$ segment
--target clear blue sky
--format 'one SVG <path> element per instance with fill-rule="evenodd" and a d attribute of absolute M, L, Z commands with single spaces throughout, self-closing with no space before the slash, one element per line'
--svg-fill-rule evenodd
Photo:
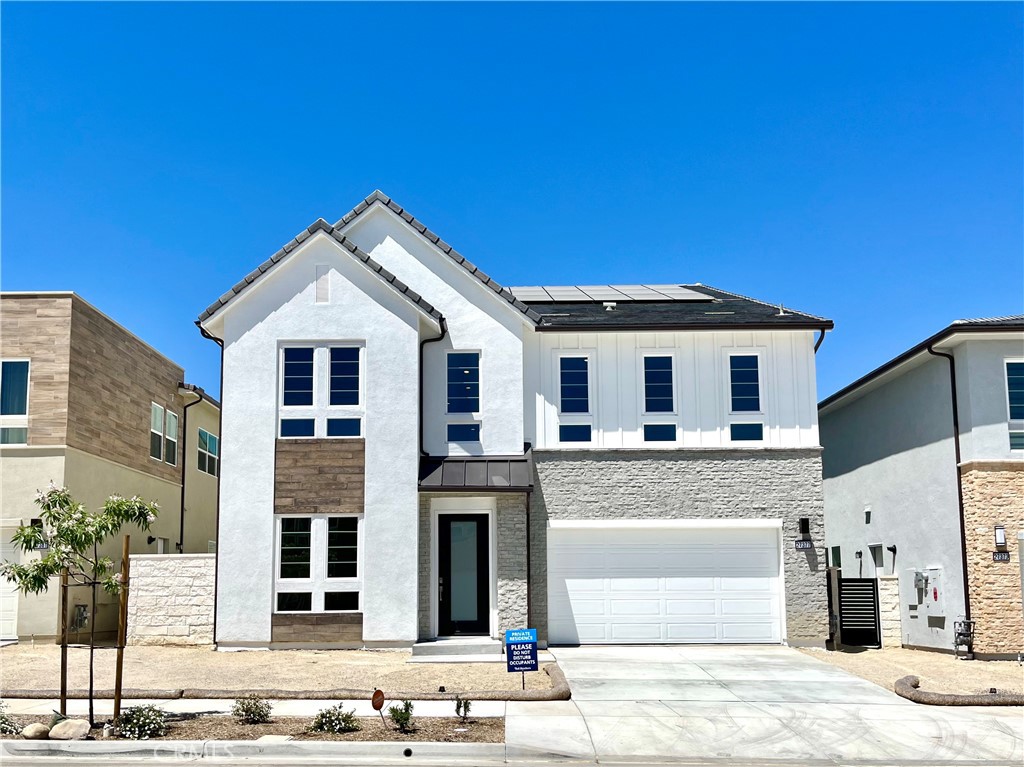
<path fill-rule="evenodd" d="M 74 290 L 186 368 L 189 380 L 217 392 L 219 353 L 192 325 L 201 310 L 315 218 L 338 218 L 376 187 L 393 197 L 498 280 L 510 285 L 697 281 L 833 318 L 837 325 L 818 354 L 819 394 L 824 396 L 958 318 L 1024 312 L 1022 4 L 562 5 L 3 4 L 2 10 L 2 287 L 6 290 Z"/>

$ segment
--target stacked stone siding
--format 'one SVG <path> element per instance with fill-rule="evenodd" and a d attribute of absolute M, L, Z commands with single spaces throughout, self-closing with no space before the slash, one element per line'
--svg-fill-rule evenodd
<path fill-rule="evenodd" d="M 975 620 L 975 652 L 981 655 L 1015 655 L 1024 650 L 1024 618 L 1022 614 L 1022 590 L 1018 533 L 1024 530 L 1024 461 L 988 464 L 976 463 L 965 466 L 962 474 L 971 617 Z M 1010 562 L 993 562 L 995 525 L 1005 526 Z"/>
<path fill-rule="evenodd" d="M 128 643 L 135 645 L 208 645 L 213 644 L 215 554 L 186 554 L 182 555 L 136 555 L 131 558 L 130 584 L 128 610 Z"/>
<path fill-rule="evenodd" d="M 364 510 L 365 439 L 278 439 L 276 445 L 275 468 L 275 512 L 283 514 L 360 513 Z"/>
<path fill-rule="evenodd" d="M 883 648 L 896 647 L 902 647 L 902 628 L 899 595 L 899 587 L 898 576 L 894 575 L 878 577 L 879 614 L 881 631 L 881 641 Z"/>
<path fill-rule="evenodd" d="M 497 512 L 497 543 L 498 629 L 500 633 L 510 628 L 525 627 L 527 623 L 526 564 L 526 518 L 525 493 L 504 493 L 495 495 Z M 435 498 L 467 497 L 466 494 L 420 493 L 418 577 L 419 599 L 418 627 L 420 639 L 432 638 L 433 634 L 430 609 L 433 585 L 431 577 L 432 544 L 431 517 L 431 500 Z"/>
<path fill-rule="evenodd" d="M 820 450 L 757 450 L 589 451 L 535 451 L 536 483 L 532 504 L 531 537 L 531 589 L 533 622 L 545 637 L 547 628 L 547 592 L 546 533 L 549 520 L 596 519 L 782 519 L 787 643 L 822 646 L 828 636 L 823 517 L 823 499 Z M 808 517 L 814 549 L 797 552 L 792 543 L 799 535 L 799 518 Z"/>

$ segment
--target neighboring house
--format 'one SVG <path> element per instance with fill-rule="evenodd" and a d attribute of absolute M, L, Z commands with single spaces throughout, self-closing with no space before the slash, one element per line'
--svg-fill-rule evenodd
<path fill-rule="evenodd" d="M 215 546 L 219 404 L 197 387 L 183 384 L 183 370 L 72 292 L 8 293 L 0 294 L 0 514 L 0 559 L 21 562 L 36 555 L 18 552 L 10 542 L 16 527 L 37 521 L 40 509 L 33 502 L 37 492 L 50 485 L 67 486 L 74 497 L 95 511 L 110 494 L 135 495 L 160 503 L 160 513 L 150 532 L 128 529 L 133 553 L 172 553 L 180 549 L 184 532 L 184 551 L 206 552 Z M 20 595 L 10 583 L 0 577 L 0 638 L 53 638 L 59 632 L 59 586 L 55 581 L 44 595 Z M 74 632 L 86 631 L 90 599 L 87 588 L 70 589 L 70 624 Z M 116 602 L 100 591 L 95 626 L 102 633 L 116 627 Z M 106 555 L 119 562 L 122 549 L 120 535 L 106 546 Z"/>
<path fill-rule="evenodd" d="M 902 645 L 953 651 L 955 621 L 975 620 L 975 652 L 984 655 L 1015 655 L 1023 650 L 1021 539 L 1024 534 L 1024 316 L 958 321 L 821 402 L 819 412 L 824 461 L 827 542 L 831 564 L 841 568 L 844 577 L 871 578 L 890 579 L 892 600 L 898 600 L 899 632 Z"/>
<path fill-rule="evenodd" d="M 498 639 L 507 628 L 531 626 L 549 643 L 751 642 L 823 645 L 827 635 L 820 450 L 817 433 L 814 352 L 830 321 L 700 285 L 503 288 L 392 201 L 377 191 L 333 226 L 319 219 L 203 312 L 197 325 L 223 347 L 223 471 L 219 530 L 216 639 L 220 646 L 402 646 L 446 636 L 475 635 Z M 811 550 L 795 550 L 798 537 L 814 541 Z"/>

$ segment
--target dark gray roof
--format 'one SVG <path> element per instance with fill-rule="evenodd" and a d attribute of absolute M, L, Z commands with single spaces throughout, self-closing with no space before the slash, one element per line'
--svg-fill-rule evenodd
<path fill-rule="evenodd" d="M 828 330 L 834 326 L 831 320 L 699 284 L 679 284 L 677 288 L 703 294 L 704 300 L 698 298 L 618 301 L 609 309 L 606 300 L 528 302 L 541 317 L 536 329 L 543 332 L 568 331 L 649 331 L 733 329 L 801 329 Z"/>
<path fill-rule="evenodd" d="M 817 409 L 822 410 L 854 392 L 870 382 L 927 350 L 931 347 L 956 334 L 965 333 L 1024 332 L 1024 315 L 1012 315 L 1003 317 L 964 319 L 956 320 L 942 330 L 880 366 L 821 401 Z"/>
<path fill-rule="evenodd" d="M 198 322 L 203 322 L 256 282 L 276 264 L 285 258 L 302 243 L 317 232 L 324 232 L 333 238 L 346 250 L 361 261 L 379 277 L 423 312 L 440 324 L 445 320 L 439 311 L 377 262 L 323 219 L 319 219 L 295 237 L 207 308 L 199 317 Z"/>
<path fill-rule="evenodd" d="M 515 297 L 510 290 L 504 287 L 486 274 L 439 237 L 392 199 L 377 189 L 337 222 L 334 227 L 340 228 L 347 225 L 375 205 L 390 209 L 443 253 L 515 308 L 535 322 L 539 319 L 538 315 L 526 304 Z"/>
<path fill-rule="evenodd" d="M 419 483 L 420 490 L 441 492 L 456 491 L 525 492 L 533 490 L 533 463 L 532 450 L 528 444 L 522 456 L 422 457 L 420 462 Z"/>

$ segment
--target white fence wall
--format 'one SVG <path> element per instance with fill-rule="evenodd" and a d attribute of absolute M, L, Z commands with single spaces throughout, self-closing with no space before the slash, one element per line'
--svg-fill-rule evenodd
<path fill-rule="evenodd" d="M 184 554 L 180 555 L 137 555 L 131 557 L 127 643 L 131 645 L 209 645 L 213 644 L 215 554 Z"/>

